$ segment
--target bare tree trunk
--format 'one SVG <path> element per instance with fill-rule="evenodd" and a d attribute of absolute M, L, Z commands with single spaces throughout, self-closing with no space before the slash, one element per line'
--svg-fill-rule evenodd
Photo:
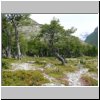
<path fill-rule="evenodd" d="M 6 56 L 7 58 L 11 58 L 11 35 L 8 29 L 5 29 L 5 31 L 7 35 L 7 43 L 6 52 Z"/>
<path fill-rule="evenodd" d="M 21 59 L 21 57 L 20 47 L 19 40 L 19 34 L 18 33 L 17 26 L 14 20 L 12 20 L 15 30 L 15 37 L 16 41 L 17 53 L 17 58 L 20 59 Z"/>
<path fill-rule="evenodd" d="M 55 55 L 58 59 L 59 60 L 62 62 L 62 65 L 65 65 L 66 62 L 64 58 L 59 55 L 60 54 L 56 52 Z"/>
<path fill-rule="evenodd" d="M 8 58 L 11 58 L 11 34 L 8 29 Z"/>

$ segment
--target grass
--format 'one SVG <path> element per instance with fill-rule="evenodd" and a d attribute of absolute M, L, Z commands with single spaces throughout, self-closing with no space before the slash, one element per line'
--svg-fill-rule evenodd
<path fill-rule="evenodd" d="M 64 79 L 65 75 L 65 73 L 74 72 L 78 70 L 80 66 L 78 66 L 79 62 L 84 68 L 88 68 L 89 70 L 89 72 L 97 73 L 98 72 L 97 65 L 97 58 L 95 57 L 89 57 L 83 56 L 85 57 L 72 58 L 68 58 L 66 59 L 67 61 L 66 65 L 62 65 L 60 61 L 53 57 L 31 57 L 25 56 L 27 57 L 24 57 L 20 60 L 12 59 L 14 58 L 6 59 L 2 58 L 2 69 L 11 69 L 11 63 L 23 63 L 23 62 L 27 63 L 29 61 L 33 61 L 35 62 L 31 64 L 36 67 L 42 68 L 44 69 L 43 72 L 55 78 L 61 83 L 67 85 L 68 85 L 68 81 Z M 7 71 L 3 71 L 2 74 L 2 85 L 7 86 L 29 86 L 36 85 L 34 86 L 42 85 L 42 84 L 47 82 L 48 84 L 48 80 L 43 77 L 42 72 L 38 71 L 13 71 L 15 72 Z M 92 85 L 89 83 L 95 83 L 95 84 L 91 84 L 95 86 L 96 82 L 97 81 L 95 81 L 88 76 L 82 76 L 82 79 L 86 81 L 90 85 Z M 52 66 L 50 67 L 44 67 L 48 64 L 52 64 Z M 88 81 L 89 79 L 89 82 Z"/>
<path fill-rule="evenodd" d="M 90 69 L 88 70 L 89 72 L 98 73 L 97 65 L 98 67 L 97 62 L 92 62 L 94 61 L 88 62 L 89 61 L 85 62 L 84 66 L 82 67 Z"/>
<path fill-rule="evenodd" d="M 87 60 L 96 59 L 98 57 L 94 57 L 86 56 L 82 56 L 80 57 L 76 57 L 79 59 L 83 59 Z"/>
<path fill-rule="evenodd" d="M 98 81 L 87 75 L 82 75 L 81 80 L 85 85 L 90 86 L 98 86 Z"/>
<path fill-rule="evenodd" d="M 97 67 L 91 64 L 86 64 L 85 67 L 90 69 L 87 71 L 97 73 L 98 71 L 98 69 L 96 68 Z"/>
<path fill-rule="evenodd" d="M 65 76 L 65 74 L 63 73 L 72 72 L 73 72 L 77 70 L 77 67 L 75 66 L 69 65 L 63 66 L 65 65 L 57 65 L 57 66 L 49 68 L 45 68 L 44 72 L 49 75 L 56 78 L 61 78 Z"/>
<path fill-rule="evenodd" d="M 67 79 L 61 78 L 59 78 L 56 80 L 60 83 L 66 85 L 64 86 L 68 86 L 69 85 L 69 81 Z"/>
<path fill-rule="evenodd" d="M 44 72 L 50 76 L 54 77 L 55 78 L 59 78 L 63 77 L 63 71 L 61 69 L 54 67 L 56 68 L 45 68 Z"/>
<path fill-rule="evenodd" d="M 10 66 L 9 62 L 4 59 L 2 59 L 2 69 L 9 69 L 10 67 Z"/>
<path fill-rule="evenodd" d="M 45 79 L 41 72 L 37 71 L 11 71 L 13 72 L 9 71 L 3 71 L 2 74 L 2 85 L 5 86 L 40 86 L 45 83 L 48 83 L 50 81 L 46 79 Z"/>

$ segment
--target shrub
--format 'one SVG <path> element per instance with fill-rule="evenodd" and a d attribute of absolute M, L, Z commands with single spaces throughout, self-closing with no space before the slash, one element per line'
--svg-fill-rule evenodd
<path fill-rule="evenodd" d="M 2 60 L 2 68 L 5 69 L 9 69 L 10 63 L 7 61 L 3 59 Z"/>
<path fill-rule="evenodd" d="M 88 63 L 84 65 L 84 67 L 90 69 L 87 71 L 91 72 L 93 72 L 97 73 L 98 71 L 98 70 L 94 64 L 92 63 Z"/>
<path fill-rule="evenodd" d="M 37 71 L 12 71 L 14 72 L 8 71 L 3 71 L 2 74 L 2 85 L 5 86 L 39 86 L 45 83 L 48 83 L 50 81 L 46 79 L 45 79 L 41 72 Z"/>
<path fill-rule="evenodd" d="M 86 64 L 85 60 L 84 59 L 80 59 L 80 64 Z"/>

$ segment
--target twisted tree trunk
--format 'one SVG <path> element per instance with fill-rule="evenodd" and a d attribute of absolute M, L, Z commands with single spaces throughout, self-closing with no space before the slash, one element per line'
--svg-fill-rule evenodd
<path fill-rule="evenodd" d="M 62 65 L 65 65 L 66 62 L 64 58 L 60 55 L 58 55 L 60 54 L 56 52 L 55 54 L 56 58 L 62 62 Z"/>

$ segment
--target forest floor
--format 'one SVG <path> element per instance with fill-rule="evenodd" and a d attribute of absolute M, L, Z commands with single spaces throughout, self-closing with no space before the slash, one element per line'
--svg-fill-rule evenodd
<path fill-rule="evenodd" d="M 2 68 L 2 85 L 5 86 L 97 86 L 98 84 L 98 61 L 96 57 L 84 57 L 72 58 L 68 58 L 66 59 L 67 61 L 66 65 L 61 65 L 61 64 L 56 58 L 52 57 L 25 57 L 20 60 L 10 59 L 4 59 L 3 57 L 2 63 L 3 61 Z"/>

